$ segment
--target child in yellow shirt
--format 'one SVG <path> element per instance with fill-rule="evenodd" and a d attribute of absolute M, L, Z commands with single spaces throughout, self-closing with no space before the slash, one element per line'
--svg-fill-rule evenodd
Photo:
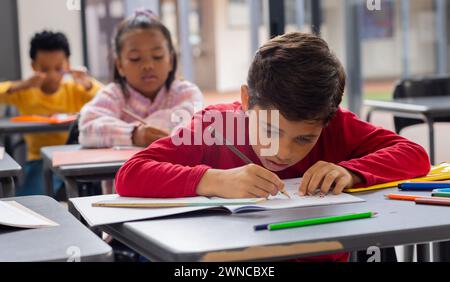
<path fill-rule="evenodd" d="M 0 83 L 0 103 L 16 106 L 21 115 L 38 115 L 49 116 L 54 114 L 63 113 L 73 114 L 79 112 L 83 105 L 91 100 L 100 87 L 100 83 L 88 76 L 84 70 L 71 70 L 69 61 L 70 53 L 70 47 L 66 36 L 61 33 L 44 31 L 35 35 L 31 40 L 30 55 L 34 74 L 26 80 Z M 30 195 L 43 194 L 42 163 L 40 152 L 41 147 L 66 144 L 68 133 L 43 133 L 41 134 L 29 134 L 24 136 L 27 147 L 27 162 L 24 168 L 25 176 L 25 184 L 17 189 L 17 195 Z M 63 79 L 66 74 L 72 75 L 73 80 Z"/>

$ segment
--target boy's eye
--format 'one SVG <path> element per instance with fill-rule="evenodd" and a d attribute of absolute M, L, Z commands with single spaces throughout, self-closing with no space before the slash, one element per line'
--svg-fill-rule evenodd
<path fill-rule="evenodd" d="M 157 61 L 159 61 L 163 59 L 165 57 L 163 56 L 153 56 L 153 59 Z"/>
<path fill-rule="evenodd" d="M 311 138 L 303 137 L 297 137 L 296 140 L 297 143 L 302 144 L 307 144 L 312 143 L 312 139 Z"/>

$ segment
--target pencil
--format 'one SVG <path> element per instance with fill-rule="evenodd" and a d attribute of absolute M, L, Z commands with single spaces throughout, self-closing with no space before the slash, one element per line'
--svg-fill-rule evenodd
<path fill-rule="evenodd" d="M 146 121 L 137 115 L 133 113 L 126 109 L 122 109 L 122 112 L 128 115 L 133 118 L 137 121 L 138 121 L 144 125 L 148 124 L 147 123 Z"/>
<path fill-rule="evenodd" d="M 416 205 L 417 204 L 428 205 L 435 205 L 446 206 L 450 206 L 450 199 L 446 198 L 440 198 L 437 197 L 433 198 L 419 198 L 415 200 Z"/>
<path fill-rule="evenodd" d="M 369 218 L 376 216 L 378 214 L 375 212 L 368 212 L 364 213 L 349 214 L 336 216 L 314 218 L 299 220 L 282 222 L 266 224 L 254 226 L 255 231 L 260 231 L 267 230 L 271 231 L 301 227 L 324 224 L 338 222 L 353 220 Z"/>
<path fill-rule="evenodd" d="M 418 198 L 423 198 L 427 196 L 410 195 L 398 194 L 387 194 L 389 195 L 385 195 L 385 197 L 391 200 L 397 200 L 410 201 L 414 201 Z"/>
<path fill-rule="evenodd" d="M 219 133 L 216 131 L 215 131 L 211 126 L 206 129 L 214 136 L 212 137 L 216 138 L 216 136 L 222 140 L 226 146 L 242 160 L 248 165 L 249 164 L 253 164 L 253 163 L 246 155 L 241 152 L 235 147 L 233 146 L 231 142 Z M 279 191 L 291 200 L 291 197 L 283 187 L 283 189 Z"/>

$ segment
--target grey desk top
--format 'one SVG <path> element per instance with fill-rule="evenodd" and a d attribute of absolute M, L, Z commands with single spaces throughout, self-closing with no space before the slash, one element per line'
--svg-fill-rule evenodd
<path fill-rule="evenodd" d="M 72 123 L 53 124 L 41 123 L 21 123 L 23 122 L 18 123 L 9 121 L 9 118 L 0 118 L 0 134 L 4 135 L 5 134 L 28 133 L 54 132 L 63 131 L 67 131 L 70 127 Z"/>
<path fill-rule="evenodd" d="M 390 101 L 368 100 L 364 100 L 364 105 L 375 108 L 380 109 L 390 110 L 404 112 L 416 112 L 425 113 L 429 112 L 434 113 L 446 113 L 448 116 L 450 109 L 450 96 L 436 96 L 432 97 L 427 97 L 405 98 L 395 99 Z"/>
<path fill-rule="evenodd" d="M 67 261 L 69 257 L 74 255 L 79 251 L 81 257 L 81 261 L 113 261 L 113 256 L 111 247 L 94 234 L 77 220 L 56 201 L 46 196 L 32 196 L 28 197 L 10 198 L 2 200 L 14 200 L 40 214 L 60 224 L 60 226 L 48 228 L 34 229 L 14 229 L 6 227 L 0 227 L 0 261 Z"/>
<path fill-rule="evenodd" d="M 89 176 L 95 176 L 108 175 L 115 174 L 123 164 L 125 162 L 116 162 L 96 164 L 71 165 L 63 166 L 56 168 L 52 168 L 52 158 L 53 152 L 60 151 L 73 151 L 81 149 L 81 145 L 64 145 L 62 146 L 57 146 L 45 147 L 41 149 L 41 154 L 45 163 L 56 172 L 61 175 L 66 177 Z"/>
<path fill-rule="evenodd" d="M 17 176 L 21 173 L 21 166 L 10 156 L 5 151 L 3 159 L 0 160 L 0 178 L 8 177 Z"/>
<path fill-rule="evenodd" d="M 321 207 L 313 207 L 287 210 L 228 215 L 207 215 L 162 219 L 103 226 L 103 229 L 151 259 L 166 261 L 217 261 L 240 260 L 268 260 L 310 256 L 347 251 L 364 250 L 370 246 L 387 247 L 433 241 L 441 241 L 450 239 L 450 209 L 446 207 L 416 205 L 412 202 L 385 200 L 383 195 L 394 192 L 398 193 L 397 188 L 355 195 L 367 200 L 363 203 L 349 204 Z M 375 218 L 313 226 L 287 230 L 254 232 L 253 225 L 282 221 L 368 211 L 372 211 L 381 213 Z"/>

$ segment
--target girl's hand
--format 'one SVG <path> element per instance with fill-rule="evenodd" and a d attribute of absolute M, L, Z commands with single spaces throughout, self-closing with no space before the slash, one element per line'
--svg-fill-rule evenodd
<path fill-rule="evenodd" d="M 142 147 L 146 147 L 156 141 L 162 138 L 169 136 L 169 133 L 163 130 L 149 126 L 150 125 L 141 125 L 136 128 L 133 133 L 132 137 L 132 141 L 134 145 Z"/>
<path fill-rule="evenodd" d="M 268 198 L 270 195 L 275 196 L 284 188 L 284 182 L 280 180 L 278 176 L 272 172 L 260 166 L 253 164 L 251 164 L 246 166 L 227 170 L 220 170 L 210 169 L 205 173 L 197 187 L 197 194 L 200 195 L 209 197 L 213 196 L 225 198 Z"/>
<path fill-rule="evenodd" d="M 316 190 L 320 190 L 321 193 L 325 195 L 331 192 L 336 195 L 342 193 L 345 188 L 350 188 L 361 182 L 360 177 L 344 168 L 335 164 L 321 161 L 319 161 L 305 172 L 299 190 L 299 194 L 303 196 L 308 195 L 315 195 Z"/>

